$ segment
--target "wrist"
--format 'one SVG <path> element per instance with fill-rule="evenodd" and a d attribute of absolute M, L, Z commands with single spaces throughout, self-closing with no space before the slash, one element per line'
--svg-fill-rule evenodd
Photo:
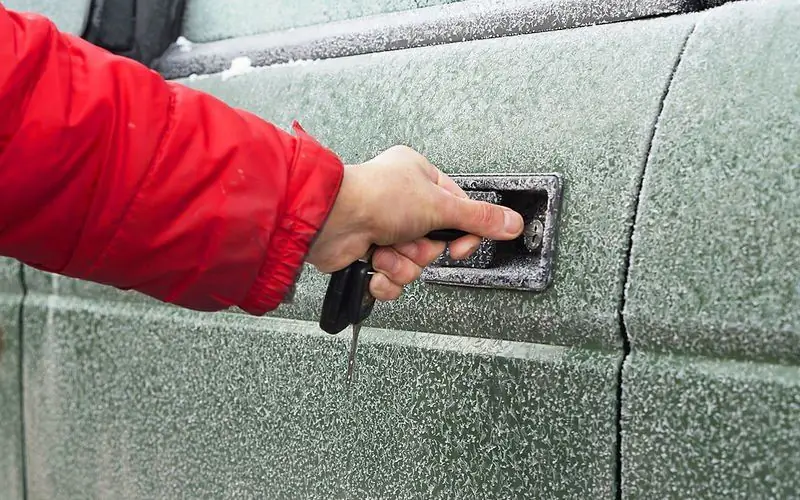
<path fill-rule="evenodd" d="M 323 272 L 331 272 L 340 269 L 366 254 L 373 240 L 372 218 L 368 209 L 370 205 L 364 201 L 363 180 L 359 174 L 357 166 L 345 165 L 341 183 L 332 207 L 324 223 L 318 232 L 306 260 Z"/>
<path fill-rule="evenodd" d="M 341 234 L 360 239 L 364 245 L 370 245 L 374 231 L 371 214 L 368 209 L 369 205 L 366 201 L 365 190 L 359 171 L 359 165 L 345 165 L 340 189 L 331 214 Z"/>

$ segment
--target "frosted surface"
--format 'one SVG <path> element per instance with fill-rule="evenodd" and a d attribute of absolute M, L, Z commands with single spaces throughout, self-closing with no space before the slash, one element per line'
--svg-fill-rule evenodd
<path fill-rule="evenodd" d="M 592 0 L 470 0 L 420 9 L 415 9 L 251 36 L 241 36 L 211 43 L 192 44 L 182 37 L 159 63 L 157 69 L 169 79 L 223 71 L 236 57 L 247 56 L 257 67 L 300 60 L 322 59 L 464 41 L 547 31 L 684 11 L 693 8 L 693 2 L 685 0 L 659 0 L 643 2 L 639 0 L 596 1 Z M 216 16 L 228 17 L 235 14 L 216 8 Z M 218 29 L 220 24 L 212 21 L 210 29 Z"/>
<path fill-rule="evenodd" d="M 18 280 L 19 264 L 12 260 L 0 258 L 0 498 L 17 499 L 23 496 L 22 474 L 21 411 L 19 371 L 19 354 L 20 350 L 18 324 L 19 306 L 22 296 Z"/>
<path fill-rule="evenodd" d="M 798 442 L 800 438 L 800 368 L 775 365 L 634 353 L 626 361 L 624 372 L 623 440 L 622 444 L 623 472 L 622 488 L 625 498 L 714 498 L 737 499 L 768 498 L 794 498 L 800 489 Z"/>
<path fill-rule="evenodd" d="M 171 308 L 54 297 L 36 296 L 27 304 L 25 356 L 29 494 L 33 498 L 72 498 L 89 494 L 120 498 L 184 497 L 357 498 L 519 498 L 534 492 L 543 497 L 613 497 L 616 356 L 558 347 L 383 330 L 363 329 L 355 381 L 349 391 L 344 382 L 348 336 L 331 337 L 300 321 L 250 318 L 243 315 L 198 315 Z"/>
<path fill-rule="evenodd" d="M 223 82 L 218 75 L 184 82 L 213 93 L 233 105 L 249 109 L 287 128 L 294 118 L 348 162 L 363 161 L 393 144 L 407 144 L 421 151 L 446 172 L 561 172 L 565 183 L 553 286 L 544 293 L 481 290 L 414 284 L 404 299 L 392 305 L 377 304 L 369 323 L 387 328 L 534 341 L 551 344 L 619 347 L 618 316 L 628 232 L 638 180 L 659 100 L 681 47 L 692 26 L 694 16 L 682 16 L 456 44 L 259 69 Z M 278 314 L 317 321 L 327 278 L 308 269 L 301 279 L 293 305 L 282 308 Z"/>
<path fill-rule="evenodd" d="M 125 291 L 91 282 L 67 278 L 53 274 L 40 271 L 26 266 L 24 271 L 26 285 L 29 291 L 42 293 L 84 297 L 100 300 L 109 300 L 145 303 L 153 305 L 163 305 L 163 303 L 135 291 Z"/>
<path fill-rule="evenodd" d="M 0 257 L 0 293 L 11 295 L 15 295 L 19 293 L 21 288 L 19 273 L 20 266 L 18 262 L 14 260 L 2 257 Z"/>
<path fill-rule="evenodd" d="M 194 41 L 206 41 L 254 34 L 366 16 L 377 13 L 399 11 L 453 2 L 458 0 L 267 0 L 228 0 L 223 7 L 217 0 L 188 0 L 185 13 L 183 30 L 186 37 Z"/>
<path fill-rule="evenodd" d="M 800 363 L 800 169 L 800 51 L 797 44 L 800 31 L 800 4 L 796 1 L 753 1 L 735 3 L 710 11 L 691 38 L 664 107 L 644 183 L 634 242 L 626 322 L 634 348 Z"/>
<path fill-rule="evenodd" d="M 28 12 L 34 12 L 48 17 L 62 31 L 77 35 L 82 35 L 85 28 L 88 16 L 91 0 L 3 0 L 3 4 L 7 9 Z"/>

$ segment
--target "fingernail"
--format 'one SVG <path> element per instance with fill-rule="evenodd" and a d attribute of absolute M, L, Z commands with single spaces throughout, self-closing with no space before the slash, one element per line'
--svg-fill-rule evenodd
<path fill-rule="evenodd" d="M 523 223 L 522 218 L 519 214 L 513 211 L 509 210 L 505 210 L 504 217 L 504 230 L 508 233 L 513 234 L 517 234 L 521 232 L 523 227 Z"/>

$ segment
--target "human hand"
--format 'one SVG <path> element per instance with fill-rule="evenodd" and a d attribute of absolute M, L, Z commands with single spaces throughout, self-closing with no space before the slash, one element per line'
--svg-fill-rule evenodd
<path fill-rule="evenodd" d="M 372 264 L 376 272 L 370 282 L 370 293 L 378 300 L 395 300 L 401 295 L 403 287 L 419 277 L 423 268 L 444 252 L 446 243 L 428 240 L 423 237 L 434 229 L 458 229 L 471 233 L 450 243 L 450 255 L 456 259 L 466 259 L 477 249 L 482 237 L 497 240 L 512 240 L 523 232 L 523 220 L 521 215 L 505 207 L 470 199 L 450 178 L 428 162 L 424 156 L 405 146 L 394 146 L 364 164 L 345 167 L 343 182 L 329 217 L 310 250 L 307 261 L 323 272 L 330 273 L 341 269 L 367 254 L 372 245 L 380 246 L 373 253 Z"/>

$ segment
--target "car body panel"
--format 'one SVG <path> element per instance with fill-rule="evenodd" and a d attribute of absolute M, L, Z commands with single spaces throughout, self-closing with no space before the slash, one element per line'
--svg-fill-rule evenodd
<path fill-rule="evenodd" d="M 28 12 L 32 12 L 46 16 L 53 21 L 60 31 L 67 32 L 74 35 L 82 35 L 86 27 L 91 6 L 92 0 L 4 0 L 3 4 L 7 9 Z"/>
<path fill-rule="evenodd" d="M 165 74 L 288 128 L 293 119 L 350 163 L 358 163 L 395 144 L 410 144 L 449 174 L 561 173 L 565 191 L 557 226 L 554 280 L 547 290 L 535 293 L 414 283 L 397 303 L 377 305 L 360 336 L 355 380 L 348 386 L 345 371 L 350 332 L 329 336 L 317 327 L 327 277 L 306 266 L 292 302 L 259 319 L 234 311 L 205 315 L 168 306 L 138 294 L 25 269 L 23 287 L 18 263 L 0 260 L 0 322 L 5 333 L 0 370 L 0 498 L 267 496 L 281 498 L 586 498 L 787 497 L 796 493 L 800 405 L 797 340 L 800 333 L 799 214 L 800 160 L 800 53 L 797 49 L 800 5 L 796 0 L 753 0 L 687 14 L 722 1 L 472 0 L 461 2 L 271 2 L 237 0 L 227 4 L 190 0 L 184 34 L 200 44 L 176 46 L 155 66 Z M 48 12 L 66 31 L 83 32 L 90 3 L 15 2 L 6 7 Z M 226 70 L 234 57 L 265 67 Z"/>
<path fill-rule="evenodd" d="M 623 373 L 623 489 L 625 497 L 716 498 L 789 498 L 800 489 L 797 473 L 800 426 L 800 273 L 800 49 L 800 1 L 753 2 L 733 3 L 707 12 L 690 38 L 661 113 L 645 175 L 635 231 L 624 317 L 632 348 Z"/>
<path fill-rule="evenodd" d="M 561 173 L 565 189 L 558 224 L 554 278 L 551 288 L 540 293 L 413 284 L 402 301 L 377 306 L 367 324 L 388 328 L 555 344 L 620 348 L 619 316 L 628 238 L 639 181 L 659 103 L 680 50 L 694 23 L 691 15 L 513 37 L 264 68 L 231 78 L 223 74 L 183 81 L 286 127 L 294 119 L 350 163 L 362 161 L 397 143 L 414 147 L 447 173 Z M 327 280 L 306 268 L 291 305 L 280 308 L 278 315 L 316 321 Z"/>
<path fill-rule="evenodd" d="M 9 259 L 0 259 L 0 451 L 0 498 L 16 499 L 22 497 L 24 490 L 23 486 L 24 476 L 22 417 L 20 353 L 21 349 L 19 321 L 23 294 L 20 279 L 20 263 Z"/>
<path fill-rule="evenodd" d="M 694 19 L 681 17 L 475 42 L 269 68 L 230 78 L 220 75 L 185 82 L 284 125 L 298 117 L 306 129 L 351 162 L 363 160 L 396 142 L 413 145 L 448 172 L 561 172 L 566 179 L 555 282 L 543 293 L 452 288 L 416 283 L 397 304 L 379 304 L 361 335 L 357 377 L 350 394 L 343 381 L 349 331 L 335 337 L 322 333 L 316 324 L 326 277 L 306 268 L 292 303 L 261 319 L 230 313 L 207 315 L 185 312 L 107 288 L 30 272 L 25 363 L 29 478 L 35 498 L 103 491 L 122 496 L 148 496 L 164 490 L 202 496 L 221 491 L 234 495 L 334 496 L 514 498 L 537 491 L 548 497 L 612 496 L 616 488 L 618 371 L 622 356 L 619 317 L 626 249 L 638 182 L 660 100 Z"/>
<path fill-rule="evenodd" d="M 226 2 L 224 7 L 214 0 L 192 0 L 187 3 L 184 19 L 184 35 L 192 41 L 204 42 L 319 24 L 389 12 L 393 12 L 414 9 L 422 6 L 435 5 L 454 2 L 460 0 L 424 0 L 420 2 L 413 0 L 341 0 L 334 2 L 323 0 L 295 0 L 291 1 L 235 0 Z"/>
<path fill-rule="evenodd" d="M 35 336 L 25 339 L 27 419 L 29 495 L 33 498 L 66 498 L 89 495 L 135 498 L 158 496 L 265 496 L 285 498 L 379 497 L 384 498 L 520 498 L 535 490 L 548 496 L 575 497 L 589 491 L 604 498 L 612 494 L 615 434 L 616 372 L 619 356 L 580 349 L 364 328 L 355 378 L 349 386 L 344 379 L 348 337 L 327 335 L 306 322 L 231 314 L 199 315 L 174 308 L 33 294 L 26 306 L 26 323 Z"/>

